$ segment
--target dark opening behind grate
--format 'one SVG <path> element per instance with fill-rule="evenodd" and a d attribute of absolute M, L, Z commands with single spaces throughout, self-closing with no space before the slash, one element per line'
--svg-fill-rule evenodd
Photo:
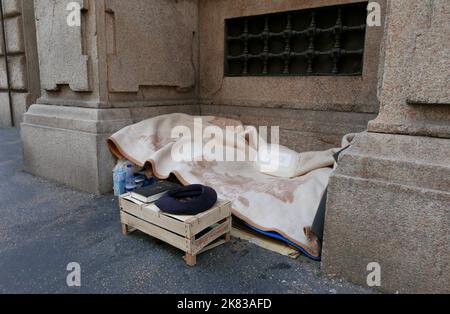
<path fill-rule="evenodd" d="M 226 19 L 225 71 L 225 76 L 272 76 L 343 75 L 362 75 L 366 28 L 367 6 L 368 2 L 359 3 L 255 16 Z"/>

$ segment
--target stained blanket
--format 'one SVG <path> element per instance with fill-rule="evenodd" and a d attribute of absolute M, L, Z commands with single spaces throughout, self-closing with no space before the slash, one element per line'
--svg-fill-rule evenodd
<path fill-rule="evenodd" d="M 314 219 L 320 202 L 328 183 L 334 162 L 333 155 L 340 149 L 334 149 L 322 152 L 295 153 L 295 167 L 290 170 L 292 176 L 287 178 L 285 173 L 280 177 L 278 172 L 268 176 L 251 158 L 263 140 L 255 127 L 245 126 L 239 121 L 218 117 L 198 117 L 182 114 L 171 114 L 153 118 L 125 128 L 110 137 L 108 143 L 111 152 L 118 158 L 126 158 L 141 167 L 151 167 L 154 175 L 161 179 L 167 179 L 172 173 L 184 184 L 201 184 L 213 187 L 221 199 L 231 200 L 233 214 L 252 226 L 262 231 L 275 232 L 302 248 L 310 255 L 314 257 L 320 256 L 320 247 L 315 238 L 309 231 Z M 189 139 L 172 132 L 181 126 L 195 134 L 201 134 L 211 125 L 224 131 L 225 138 L 209 136 L 192 145 L 192 150 L 180 149 Z M 225 156 L 245 155 L 245 161 L 216 161 L 212 155 L 217 153 L 217 147 L 221 147 Z M 177 151 L 181 155 L 189 153 L 194 155 L 194 159 L 190 158 L 180 161 L 179 157 L 173 159 L 173 151 Z M 201 128 L 195 123 L 199 118 L 202 122 Z M 211 143 L 215 145 L 216 149 L 200 149 L 211 147 Z M 282 146 L 282 150 L 290 151 Z"/>

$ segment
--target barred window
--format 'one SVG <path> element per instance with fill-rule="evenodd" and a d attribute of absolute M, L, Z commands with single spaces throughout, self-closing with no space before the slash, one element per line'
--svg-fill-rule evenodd
<path fill-rule="evenodd" d="M 367 8 L 368 2 L 359 3 L 255 16 L 226 19 L 225 76 L 310 76 L 315 75 L 340 76 L 362 75 L 366 28 Z"/>

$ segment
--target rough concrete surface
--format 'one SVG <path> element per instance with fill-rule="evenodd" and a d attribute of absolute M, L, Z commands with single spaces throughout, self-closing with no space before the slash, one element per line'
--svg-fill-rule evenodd
<path fill-rule="evenodd" d="M 7 52 L 8 52 L 9 86 L 6 74 L 5 49 L 3 41 L 0 37 L 0 127 L 4 127 L 19 126 L 22 121 L 23 115 L 31 104 L 36 101 L 40 90 L 38 62 L 36 43 L 36 37 L 33 1 L 8 0 L 3 2 L 3 7 Z M 12 103 L 10 103 L 8 92 L 8 87 L 11 88 Z M 11 121 L 11 107 L 13 111 L 13 121 Z M 3 30 L 0 22 L 0 34 Z"/>
<path fill-rule="evenodd" d="M 444 0 L 434 1 L 390 1 L 386 19 L 386 32 L 383 44 L 384 54 L 382 68 L 380 95 L 381 108 L 379 118 L 369 123 L 369 131 L 373 132 L 402 134 L 450 138 L 450 42 L 447 38 L 450 34 L 450 26 L 448 22 L 450 17 L 450 8 L 448 1 Z"/>
<path fill-rule="evenodd" d="M 66 0 L 60 1 L 43 0 L 35 2 L 36 21 L 36 25 L 38 33 L 38 46 L 42 88 L 46 90 L 57 90 L 59 85 L 68 84 L 73 91 L 91 91 L 92 89 L 89 73 L 89 62 L 92 55 L 85 54 L 86 46 L 81 27 L 72 27 L 67 24 L 67 14 L 55 14 L 55 12 L 66 12 L 66 8 L 70 1 Z M 91 9 L 85 6 L 85 1 L 72 1 L 76 3 L 81 7 L 79 8 Z"/>
<path fill-rule="evenodd" d="M 246 125 L 267 126 L 280 126 L 280 138 L 281 144 L 299 152 L 312 151 L 319 151 L 341 146 L 342 139 L 346 134 L 353 133 L 358 133 L 367 129 L 367 122 L 377 116 L 373 114 L 349 112 L 305 110 L 297 109 L 275 108 L 260 108 L 235 106 L 217 105 L 201 105 L 201 111 L 202 115 L 210 115 L 223 116 L 240 120 Z"/>
<path fill-rule="evenodd" d="M 119 0 L 108 0 L 106 4 L 108 12 L 112 12 L 107 15 L 107 40 L 110 54 L 108 67 L 109 89 L 113 92 L 138 92 L 141 86 L 164 86 L 185 89 L 191 89 L 195 86 L 196 70 L 193 53 L 196 48 L 196 38 L 198 22 L 197 14 L 198 12 L 197 1 L 186 0 L 169 3 L 163 0 L 148 1 L 144 0 L 123 1 Z"/>
<path fill-rule="evenodd" d="M 261 107 L 275 107 L 283 105 L 298 109 L 325 110 L 376 113 L 380 110 L 376 92 L 380 45 L 384 27 L 372 27 L 367 29 L 364 63 L 364 72 L 362 76 L 346 77 L 321 76 L 315 77 L 224 77 L 224 50 L 225 41 L 224 20 L 229 18 L 295 10 L 309 9 L 315 7 L 343 4 L 357 2 L 353 0 L 322 0 L 318 1 L 296 0 L 281 1 L 261 0 L 225 0 L 215 1 L 201 0 L 199 4 L 200 46 L 200 92 L 199 96 L 202 102 L 220 105 L 231 105 Z M 385 6 L 385 0 L 377 0 L 380 5 Z"/>
<path fill-rule="evenodd" d="M 269 252 L 247 243 L 233 240 L 231 244 L 220 247 L 199 257 L 197 267 L 191 269 L 185 265 L 180 251 L 140 233 L 125 237 L 121 234 L 117 203 L 111 195 L 100 197 L 72 190 L 27 174 L 23 170 L 19 132 L 14 129 L 0 129 L 0 190 L 0 293 L 283 293 L 370 293 L 374 291 L 353 285 L 341 280 L 330 279 L 321 275 L 319 264 L 304 257 L 294 260 Z M 66 284 L 66 265 L 71 262 L 81 263 L 82 288 L 68 288 Z"/>
<path fill-rule="evenodd" d="M 242 115 L 247 123 L 254 125 L 282 126 L 281 143 L 299 151 L 325 150 L 339 145 L 343 135 L 353 132 L 361 132 L 367 129 L 367 124 L 379 112 L 379 102 L 377 96 L 378 73 L 380 49 L 384 27 L 371 27 L 367 29 L 364 52 L 364 70 L 362 76 L 297 76 L 283 77 L 277 76 L 255 77 L 224 77 L 225 19 L 243 16 L 250 16 L 268 13 L 307 9 L 315 7 L 353 3 L 358 1 L 350 0 L 325 0 L 315 1 L 297 0 L 281 1 L 259 0 L 221 0 L 215 1 L 199 0 L 200 63 L 199 76 L 199 100 L 203 111 L 208 114 L 226 110 L 234 115 Z M 304 114 L 309 114 L 308 123 L 316 128 L 312 130 L 301 119 L 297 119 L 294 129 L 284 127 L 287 113 L 293 119 Z M 385 0 L 378 0 L 383 9 L 385 8 Z M 271 124 L 263 124 L 269 119 Z M 308 113 L 315 112 L 314 116 Z"/>
<path fill-rule="evenodd" d="M 357 283 L 365 283 L 367 278 L 362 273 L 369 263 L 376 262 L 381 266 L 381 290 L 389 292 L 412 293 L 450 293 L 450 252 L 448 243 L 450 239 L 450 187 L 449 183 L 450 171 L 450 140 L 443 139 L 384 134 L 363 133 L 357 137 L 352 147 L 341 155 L 338 168 L 330 180 L 325 231 L 322 268 L 327 274 L 336 274 Z"/>
<path fill-rule="evenodd" d="M 126 126 L 154 116 L 176 112 L 183 112 L 191 114 L 197 114 L 199 110 L 197 106 L 184 105 L 180 106 L 161 106 L 140 108 L 100 109 L 44 105 L 33 105 L 24 116 L 24 122 L 21 126 L 22 145 L 25 158 L 25 169 L 30 173 L 88 192 L 101 194 L 112 192 L 112 171 L 114 160 L 107 147 L 107 140 L 109 136 Z"/>

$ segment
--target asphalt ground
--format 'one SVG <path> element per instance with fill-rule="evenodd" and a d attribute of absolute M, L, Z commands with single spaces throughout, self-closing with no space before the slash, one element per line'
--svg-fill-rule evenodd
<path fill-rule="evenodd" d="M 81 192 L 32 176 L 24 171 L 19 130 L 15 129 L 0 129 L 0 293 L 227 293 L 255 293 L 260 294 L 283 293 L 321 293 L 328 294 L 351 293 L 372 293 L 372 290 L 354 285 L 340 279 L 333 279 L 321 274 L 320 263 L 312 261 L 303 256 L 295 260 L 262 249 L 252 244 L 235 239 L 230 243 L 217 248 L 198 257 L 198 266 L 191 268 L 186 266 L 182 258 L 183 252 L 139 232 L 126 237 L 122 235 L 117 202 L 113 195 L 97 196 Z M 67 287 L 66 278 L 70 273 L 66 270 L 68 263 L 77 262 L 81 267 L 81 287 Z"/>

